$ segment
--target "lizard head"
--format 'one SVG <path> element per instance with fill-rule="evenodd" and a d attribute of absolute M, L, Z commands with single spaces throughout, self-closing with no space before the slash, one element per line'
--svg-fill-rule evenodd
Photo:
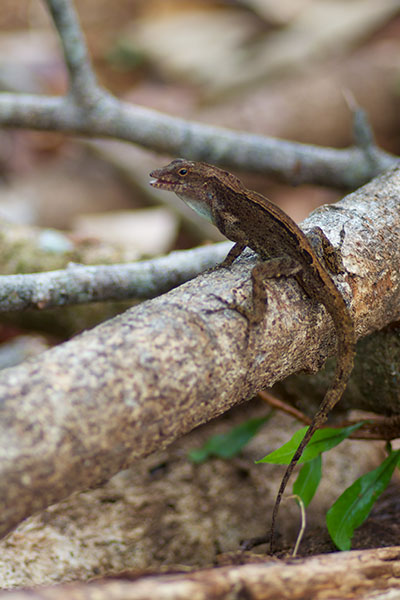
<path fill-rule="evenodd" d="M 228 197 L 232 190 L 240 190 L 244 189 L 239 179 L 234 175 L 207 163 L 190 161 L 185 159 L 175 159 L 168 165 L 160 169 L 153 170 L 150 174 L 154 179 L 149 183 L 154 187 L 174 192 L 195 211 L 208 220 L 215 224 L 215 216 L 219 209 L 224 197 Z"/>
<path fill-rule="evenodd" d="M 213 191 L 213 183 L 216 179 L 215 174 L 219 169 L 205 163 L 196 162 L 183 159 L 175 159 L 168 165 L 160 169 L 153 170 L 150 175 L 153 179 L 150 183 L 153 187 L 174 192 L 193 209 L 208 220 L 213 221 L 212 213 Z"/>
<path fill-rule="evenodd" d="M 154 187 L 178 193 L 192 192 L 197 189 L 204 187 L 204 183 L 207 179 L 206 171 L 208 166 L 203 163 L 197 163 L 180 158 L 174 160 L 166 166 L 160 169 L 153 170 L 149 175 L 154 178 L 149 184 Z"/>
<path fill-rule="evenodd" d="M 155 178 L 149 183 L 154 187 L 174 192 L 178 194 L 201 194 L 201 191 L 206 189 L 211 192 L 215 187 L 219 191 L 225 186 L 241 188 L 243 187 L 239 179 L 234 175 L 215 166 L 202 162 L 197 162 L 179 158 L 174 160 L 163 168 L 154 170 L 150 173 L 150 177 Z"/>

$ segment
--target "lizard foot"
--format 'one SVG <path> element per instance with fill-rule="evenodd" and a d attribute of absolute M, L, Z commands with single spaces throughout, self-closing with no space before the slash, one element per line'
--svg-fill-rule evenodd
<path fill-rule="evenodd" d="M 246 321 L 247 327 L 246 325 L 245 341 L 246 349 L 249 343 L 251 326 L 255 324 L 254 316 L 252 310 L 244 306 L 235 300 L 229 301 L 222 297 L 215 294 L 209 294 L 225 306 L 214 309 L 208 309 L 207 312 L 219 312 L 227 309 L 229 310 L 233 310 L 243 317 Z"/>
<path fill-rule="evenodd" d="M 234 299 L 235 300 L 230 301 L 218 295 L 212 293 L 209 295 L 216 299 L 225 306 L 219 308 L 213 309 L 208 309 L 207 313 L 208 312 L 217 312 L 222 311 L 227 309 L 232 310 L 238 313 L 245 318 L 249 325 L 254 325 L 254 318 L 252 312 L 252 310 L 244 306 Z"/>

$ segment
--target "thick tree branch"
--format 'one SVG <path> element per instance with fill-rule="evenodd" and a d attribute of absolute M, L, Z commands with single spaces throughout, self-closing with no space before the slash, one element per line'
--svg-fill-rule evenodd
<path fill-rule="evenodd" d="M 232 288 L 238 288 L 238 299 L 245 303 L 249 293 L 249 273 L 255 259 L 250 253 L 230 269 L 219 269 L 201 276 L 163 296 L 147 302 L 52 350 L 27 363 L 0 373 L 0 531 L 3 535 L 25 517 L 77 490 L 99 484 L 139 458 L 165 446 L 182 434 L 216 416 L 290 373 L 306 368 L 315 370 L 334 347 L 334 328 L 324 309 L 305 298 L 295 281 L 271 281 L 268 312 L 262 325 L 251 330 L 250 343 L 246 343 L 247 323 L 239 314 L 222 306 L 217 296 L 232 299 Z M 397 170 L 375 180 L 334 206 L 320 208 L 304 223 L 306 228 L 319 224 L 335 244 L 340 244 L 340 232 L 344 229 L 343 256 L 348 275 L 341 275 L 337 282 L 347 299 L 353 298 L 352 308 L 358 333 L 362 336 L 399 318 L 400 307 L 400 174 Z"/>

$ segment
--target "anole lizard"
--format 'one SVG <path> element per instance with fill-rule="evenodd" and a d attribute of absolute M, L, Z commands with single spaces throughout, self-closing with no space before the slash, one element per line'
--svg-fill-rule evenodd
<path fill-rule="evenodd" d="M 245 315 L 251 324 L 257 324 L 264 318 L 267 297 L 264 283 L 267 278 L 283 276 L 294 276 L 308 296 L 322 304 L 331 316 L 336 330 L 338 358 L 334 378 L 303 439 L 297 449 L 282 479 L 272 514 L 271 535 L 270 541 L 272 546 L 275 523 L 281 499 L 289 478 L 303 451 L 313 434 L 325 421 L 329 412 L 341 398 L 352 370 L 355 348 L 354 323 L 343 297 L 320 259 L 320 252 L 291 218 L 277 206 L 261 195 L 245 188 L 238 178 L 230 173 L 205 163 L 176 159 L 165 167 L 151 172 L 152 186 L 174 192 L 192 208 L 209 220 L 229 239 L 236 242 L 221 265 L 229 266 L 247 246 L 254 250 L 262 260 L 252 269 L 253 309 L 249 312 L 233 303 L 229 305 Z M 332 247 L 322 231 L 317 228 L 320 244 L 332 256 Z"/>

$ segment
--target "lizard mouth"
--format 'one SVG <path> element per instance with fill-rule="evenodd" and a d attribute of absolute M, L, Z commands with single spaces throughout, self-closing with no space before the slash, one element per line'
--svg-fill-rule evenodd
<path fill-rule="evenodd" d="M 171 185 L 167 182 L 157 178 L 150 180 L 150 182 L 149 182 L 152 187 L 159 188 L 168 187 L 166 186 Z"/>
<path fill-rule="evenodd" d="M 162 189 L 166 189 L 170 191 L 173 191 L 181 189 L 181 184 L 159 176 L 157 170 L 150 172 L 150 175 L 153 179 L 149 182 L 151 186 L 157 188 Z"/>

